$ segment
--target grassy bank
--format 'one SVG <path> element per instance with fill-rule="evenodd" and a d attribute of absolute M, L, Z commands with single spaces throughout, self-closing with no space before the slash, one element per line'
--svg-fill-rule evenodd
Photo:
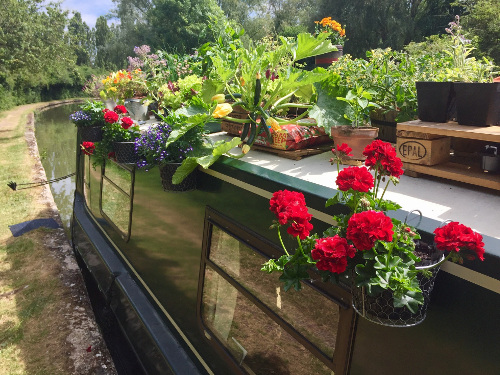
<path fill-rule="evenodd" d="M 24 190 L 13 191 L 6 184 L 10 181 L 21 183 L 40 179 L 40 168 L 35 156 L 31 154 L 25 136 L 28 114 L 41 105 L 35 104 L 18 107 L 0 114 L 0 206 L 2 210 L 0 217 L 0 375 L 34 374 L 47 375 L 83 373 L 94 374 L 97 367 L 104 367 L 99 362 L 106 347 L 92 332 L 96 327 L 89 329 L 82 312 L 91 312 L 89 305 L 81 305 L 86 296 L 78 269 L 74 266 L 69 273 L 64 265 L 72 253 L 62 229 L 37 229 L 18 237 L 12 237 L 9 226 L 37 218 L 54 217 L 54 209 L 48 202 L 47 186 Z M 105 373 L 113 373 L 112 363 L 109 368 Z M 80 328 L 89 332 L 79 332 Z M 75 318 L 75 310 L 79 315 Z"/>

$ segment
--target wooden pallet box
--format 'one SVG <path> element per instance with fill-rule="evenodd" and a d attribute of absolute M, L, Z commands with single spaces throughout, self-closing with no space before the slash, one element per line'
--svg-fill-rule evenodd
<path fill-rule="evenodd" d="M 403 162 L 430 166 L 448 162 L 450 155 L 450 143 L 451 145 L 450 137 L 444 137 L 432 139 L 409 138 L 403 137 L 398 137 L 396 148 L 398 156 Z"/>

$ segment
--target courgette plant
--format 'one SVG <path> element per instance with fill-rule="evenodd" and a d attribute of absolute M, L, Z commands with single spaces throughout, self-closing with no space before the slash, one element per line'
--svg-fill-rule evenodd
<path fill-rule="evenodd" d="M 246 140 L 247 145 L 251 146 L 263 129 L 272 144 L 272 138 L 268 126 L 271 117 L 280 125 L 291 123 L 289 119 L 280 117 L 293 107 L 307 109 L 295 121 L 307 115 L 308 110 L 314 97 L 314 91 L 313 84 L 323 80 L 328 76 L 328 72 L 322 69 L 309 71 L 301 68 L 300 61 L 306 58 L 337 50 L 328 39 L 329 33 L 324 33 L 315 37 L 308 33 L 301 33 L 295 38 L 280 37 L 279 43 L 265 42 L 248 48 L 240 47 L 232 52 L 236 57 L 228 61 L 223 53 L 214 52 L 210 57 L 212 69 L 209 79 L 204 82 L 203 95 L 205 100 L 209 100 L 216 94 L 225 93 L 227 98 L 231 100 L 233 106 L 240 106 L 250 114 L 244 119 L 237 119 L 228 115 L 225 119 L 243 124 L 241 140 Z"/>

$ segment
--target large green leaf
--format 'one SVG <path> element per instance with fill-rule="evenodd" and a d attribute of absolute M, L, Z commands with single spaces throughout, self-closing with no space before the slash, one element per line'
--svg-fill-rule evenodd
<path fill-rule="evenodd" d="M 329 34 L 327 33 L 321 33 L 316 37 L 308 33 L 300 33 L 297 37 L 297 42 L 293 49 L 294 57 L 295 61 L 322 54 L 334 51 L 337 51 L 337 47 L 333 46 L 328 38 Z"/>
<path fill-rule="evenodd" d="M 349 105 L 342 101 L 338 100 L 334 97 L 328 94 L 326 90 L 322 89 L 320 85 L 315 85 L 318 93 L 318 99 L 316 104 L 310 109 L 309 114 L 310 117 L 315 119 L 318 126 L 328 128 L 337 125 L 349 125 L 351 122 L 344 118 L 344 115 L 348 109 Z"/>

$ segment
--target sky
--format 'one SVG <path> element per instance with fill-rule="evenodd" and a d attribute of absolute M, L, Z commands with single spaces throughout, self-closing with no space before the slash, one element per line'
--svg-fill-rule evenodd
<path fill-rule="evenodd" d="M 95 25 L 96 20 L 99 16 L 107 14 L 114 7 L 113 0 L 62 0 L 62 9 L 70 11 L 70 18 L 72 16 L 71 11 L 76 11 L 80 12 L 82 16 L 82 20 L 92 29 Z M 111 24 L 112 22 L 117 23 L 116 20 L 108 20 L 108 24 Z"/>

